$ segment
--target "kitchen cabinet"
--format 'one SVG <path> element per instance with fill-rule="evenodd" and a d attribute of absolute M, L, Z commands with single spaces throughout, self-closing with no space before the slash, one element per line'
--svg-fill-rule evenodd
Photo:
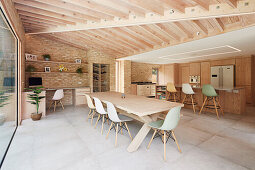
<path fill-rule="evenodd" d="M 152 85 L 137 85 L 137 95 L 142 96 L 155 96 L 155 86 L 154 84 Z"/>

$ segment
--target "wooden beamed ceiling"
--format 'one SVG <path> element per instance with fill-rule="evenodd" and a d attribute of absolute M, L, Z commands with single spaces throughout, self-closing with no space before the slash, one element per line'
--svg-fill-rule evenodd
<path fill-rule="evenodd" d="M 13 1 L 22 21 L 27 34 L 39 34 L 45 37 L 83 49 L 94 49 L 99 50 L 112 56 L 118 58 L 141 53 L 165 47 L 211 36 L 246 27 L 251 26 L 255 24 L 255 0 L 164 0 L 147 0 L 145 1 L 139 0 L 64 0 L 11 0 Z"/>

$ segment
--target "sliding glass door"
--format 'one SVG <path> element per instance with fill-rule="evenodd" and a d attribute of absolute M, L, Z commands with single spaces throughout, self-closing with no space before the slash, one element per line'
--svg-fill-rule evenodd
<path fill-rule="evenodd" d="M 0 163 L 0 167 L 9 145 L 16 128 L 17 124 L 17 39 L 5 18 L 1 9 L 0 14 Z"/>

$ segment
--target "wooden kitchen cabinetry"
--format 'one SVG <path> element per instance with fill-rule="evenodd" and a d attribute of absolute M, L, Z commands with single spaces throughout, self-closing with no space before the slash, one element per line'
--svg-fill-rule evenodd
<path fill-rule="evenodd" d="M 155 85 L 137 85 L 137 95 L 142 96 L 155 96 Z"/>

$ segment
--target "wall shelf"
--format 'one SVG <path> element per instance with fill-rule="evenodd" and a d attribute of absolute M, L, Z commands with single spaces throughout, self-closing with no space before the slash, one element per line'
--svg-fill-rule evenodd
<path fill-rule="evenodd" d="M 57 74 L 89 74 L 86 72 L 82 73 L 70 72 L 26 72 L 28 75 L 28 73 L 35 74 L 52 74 L 50 73 Z"/>
<path fill-rule="evenodd" d="M 44 63 L 57 64 L 73 64 L 78 65 L 85 64 L 89 64 L 87 62 L 81 63 L 70 62 L 66 62 L 62 61 L 64 62 L 58 61 L 48 61 L 39 60 L 35 61 L 26 61 L 26 63 L 31 63 L 32 62 L 36 63 L 36 62 L 40 63 Z"/>

